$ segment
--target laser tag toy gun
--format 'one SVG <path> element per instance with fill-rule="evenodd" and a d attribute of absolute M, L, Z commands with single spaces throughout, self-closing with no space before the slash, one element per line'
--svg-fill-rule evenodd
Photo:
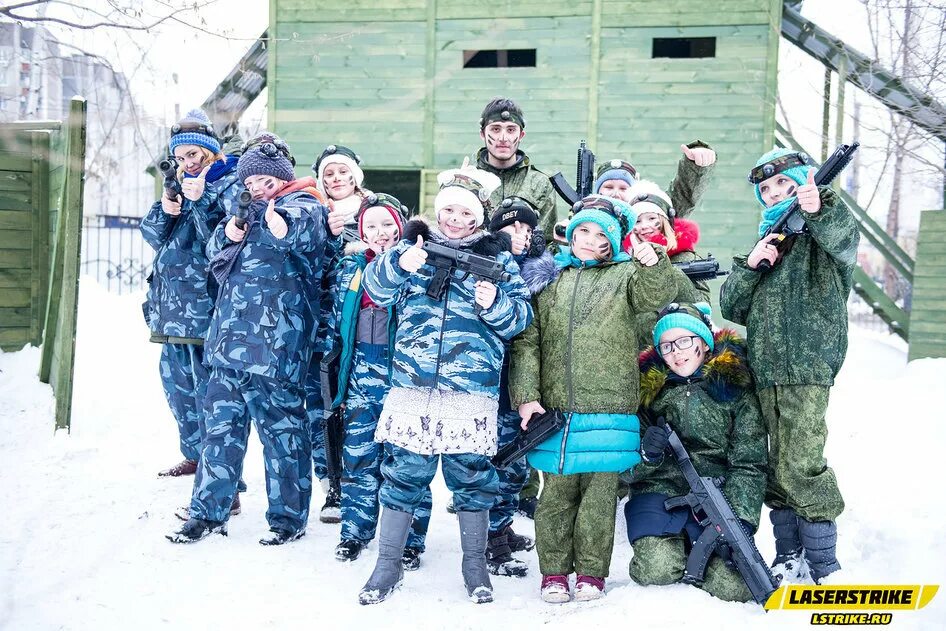
<path fill-rule="evenodd" d="M 334 401 L 338 394 L 339 365 L 340 347 L 336 346 L 332 352 L 322 358 L 320 365 L 320 385 L 324 411 L 322 426 L 325 445 L 327 477 L 333 482 L 339 482 L 342 474 L 342 450 L 344 439 L 344 419 L 342 406 L 333 406 Z"/>
<path fill-rule="evenodd" d="M 690 494 L 667 499 L 664 504 L 667 510 L 688 507 L 703 530 L 689 553 L 681 582 L 699 586 L 703 584 L 707 564 L 714 553 L 719 553 L 727 564 L 735 567 L 745 581 L 755 601 L 763 606 L 779 585 L 755 546 L 752 536 L 746 532 L 740 519 L 735 515 L 731 506 L 721 490 L 724 478 L 701 477 L 691 462 L 690 457 L 676 433 L 662 417 L 657 421 L 668 433 L 669 445 L 690 488 Z"/>
<path fill-rule="evenodd" d="M 455 270 L 464 274 L 458 280 L 464 280 L 469 274 L 480 280 L 485 280 L 494 284 L 509 281 L 511 277 L 505 270 L 503 264 L 496 259 L 432 243 L 423 243 L 423 249 L 427 254 L 426 265 L 431 265 L 435 269 L 426 293 L 428 297 L 436 301 L 440 301 L 448 287 Z M 475 313 L 481 313 L 482 307 L 477 303 L 474 308 Z"/>
<path fill-rule="evenodd" d="M 177 178 L 177 165 L 176 161 L 172 156 L 159 161 L 158 167 L 164 177 L 164 187 L 170 200 L 174 200 L 183 201 L 183 193 L 181 184 Z"/>
<path fill-rule="evenodd" d="M 693 282 L 712 280 L 720 276 L 730 273 L 725 270 L 721 271 L 718 261 L 709 253 L 705 259 L 699 259 L 687 262 L 673 263 L 673 266 L 679 269 Z"/>
<path fill-rule="evenodd" d="M 526 430 L 522 432 L 510 443 L 501 449 L 497 453 L 491 460 L 492 464 L 498 469 L 505 468 L 526 454 L 554 434 L 565 425 L 566 419 L 564 414 L 558 410 L 550 410 L 542 414 L 537 413 L 532 416 Z"/>
<path fill-rule="evenodd" d="M 570 207 L 583 198 L 592 193 L 595 179 L 595 155 L 591 150 L 587 149 L 585 140 L 581 140 L 578 150 L 576 184 L 577 190 L 571 187 L 560 171 L 550 178 L 553 187 L 560 197 L 566 201 Z"/>
<path fill-rule="evenodd" d="M 763 239 L 772 234 L 780 235 L 775 244 L 778 251 L 778 261 L 791 247 L 796 235 L 807 232 L 807 225 L 797 199 L 787 211 L 762 235 Z M 815 173 L 814 181 L 817 186 L 828 186 L 852 159 L 859 146 L 858 141 L 849 145 L 841 144 Z M 756 184 L 788 168 L 796 166 L 813 164 L 811 159 L 805 152 L 798 152 L 781 157 L 752 169 L 748 177 L 750 183 Z M 762 260 L 758 266 L 758 271 L 769 272 L 772 267 L 768 260 Z"/>
<path fill-rule="evenodd" d="M 252 194 L 247 190 L 243 190 L 240 194 L 238 200 L 238 205 L 236 213 L 234 214 L 236 227 L 242 230 L 246 224 L 249 213 L 249 207 L 252 201 Z"/>

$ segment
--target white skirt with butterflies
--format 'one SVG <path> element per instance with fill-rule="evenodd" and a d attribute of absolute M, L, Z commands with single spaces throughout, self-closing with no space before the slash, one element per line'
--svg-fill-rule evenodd
<path fill-rule="evenodd" d="M 492 456 L 497 452 L 497 427 L 498 399 L 475 394 L 453 392 L 424 388 L 404 388 L 392 387 L 386 396 L 375 434 L 375 441 L 390 443 L 421 455 L 471 453 Z"/>

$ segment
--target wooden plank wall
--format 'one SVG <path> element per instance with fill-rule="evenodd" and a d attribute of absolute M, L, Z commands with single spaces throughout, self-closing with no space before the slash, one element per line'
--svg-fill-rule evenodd
<path fill-rule="evenodd" d="M 271 23 L 277 24 L 270 59 L 270 124 L 293 145 L 303 175 L 324 145 L 334 141 L 354 147 L 369 167 L 441 170 L 455 165 L 480 145 L 478 117 L 487 100 L 500 94 L 520 101 L 528 121 L 523 146 L 537 167 L 550 174 L 561 169 L 572 180 L 577 142 L 585 138 L 601 159 L 628 158 L 648 177 L 666 186 L 673 177 L 681 143 L 700 137 L 719 150 L 716 177 L 697 216 L 703 231 L 702 251 L 711 250 L 727 268 L 732 253 L 749 249 L 759 210 L 744 177 L 750 165 L 772 145 L 781 0 L 724 0 L 706 5 L 686 0 L 532 0 L 471 3 L 459 0 L 356 0 L 340 8 L 325 0 L 271 0 Z M 538 61 L 535 68 L 462 68 L 462 50 L 535 47 Z M 654 37 L 717 37 L 715 59 L 651 59 Z M 423 177 L 422 201 L 432 199 L 436 178 Z"/>
<path fill-rule="evenodd" d="M 914 277 L 912 307 L 910 316 L 909 360 L 927 357 L 946 357 L 946 210 L 929 210 L 921 213 Z"/>

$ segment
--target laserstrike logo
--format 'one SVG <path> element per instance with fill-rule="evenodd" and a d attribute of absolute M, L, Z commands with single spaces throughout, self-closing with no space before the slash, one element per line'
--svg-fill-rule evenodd
<path fill-rule="evenodd" d="M 771 595 L 765 605 L 766 610 L 778 609 L 787 610 L 817 610 L 811 617 L 810 624 L 815 625 L 889 625 L 893 616 L 892 611 L 905 611 L 921 609 L 927 605 L 937 593 L 939 585 L 852 585 L 818 586 L 793 585 L 781 587 Z"/>

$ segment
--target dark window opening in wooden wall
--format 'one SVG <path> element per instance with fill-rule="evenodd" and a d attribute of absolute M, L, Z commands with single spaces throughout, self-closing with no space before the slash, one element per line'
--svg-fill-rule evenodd
<path fill-rule="evenodd" d="M 694 38 L 653 38 L 652 58 L 698 58 L 715 57 L 716 47 L 716 37 L 696 37 Z"/>
<path fill-rule="evenodd" d="M 463 68 L 510 67 L 536 67 L 536 49 L 501 49 L 499 50 L 463 50 Z"/>
<path fill-rule="evenodd" d="M 364 169 L 365 176 L 364 183 L 365 187 L 374 192 L 392 195 L 408 208 L 412 215 L 419 213 L 421 177 L 421 172 L 417 170 L 394 170 Z"/>

